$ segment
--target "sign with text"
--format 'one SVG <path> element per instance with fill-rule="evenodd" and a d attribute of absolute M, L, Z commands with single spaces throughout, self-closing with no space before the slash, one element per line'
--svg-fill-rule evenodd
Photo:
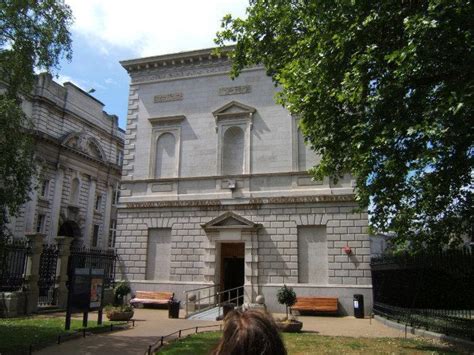
<path fill-rule="evenodd" d="M 102 292 L 104 273 L 104 269 L 76 268 L 72 279 L 72 284 L 70 290 L 71 293 L 70 298 L 70 306 L 71 310 L 85 312 L 99 308 L 101 306 L 102 296 Z"/>

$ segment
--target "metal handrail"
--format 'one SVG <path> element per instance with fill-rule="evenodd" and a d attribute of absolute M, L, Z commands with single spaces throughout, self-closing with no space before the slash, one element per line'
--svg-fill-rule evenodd
<path fill-rule="evenodd" d="M 213 285 L 207 286 L 194 289 L 190 290 L 182 291 L 185 295 L 185 316 L 187 319 L 188 315 L 188 295 L 191 293 L 196 293 L 196 291 L 199 291 L 195 303 L 200 311 L 203 311 L 208 309 L 213 308 L 216 306 L 216 301 L 210 302 L 211 299 L 215 299 L 215 297 L 218 293 L 220 288 L 220 284 L 215 284 Z M 209 290 L 213 288 L 217 288 L 216 289 L 212 295 L 209 291 L 208 296 L 201 297 L 201 291 L 205 290 Z M 206 307 L 202 307 L 200 302 L 204 300 L 209 300 Z"/>
<path fill-rule="evenodd" d="M 217 292 L 216 296 L 217 296 L 219 300 L 216 306 L 218 307 L 218 316 L 219 318 L 221 314 L 221 310 L 223 303 L 232 303 L 232 301 L 236 301 L 237 306 L 240 306 L 239 301 L 240 297 L 244 295 L 244 285 L 229 289 L 219 292 Z M 222 302 L 222 295 L 225 295 L 226 293 L 228 297 L 225 302 Z M 232 298 L 229 296 L 231 296 L 231 292 L 235 290 L 236 292 L 236 296 Z M 240 291 L 242 291 L 242 293 L 240 296 Z"/>
<path fill-rule="evenodd" d="M 199 312 L 205 311 L 209 309 L 217 307 L 218 309 L 218 318 L 221 314 L 221 310 L 223 303 L 232 303 L 234 300 L 239 307 L 239 300 L 244 294 L 244 285 L 221 291 L 217 291 L 213 294 L 207 294 L 209 296 L 201 297 L 199 292 L 195 303 L 197 306 Z M 189 317 L 188 316 L 188 293 L 199 291 L 216 287 L 218 290 L 220 287 L 220 285 L 213 285 L 186 291 L 182 292 L 185 294 L 185 318 Z M 201 307 L 201 300 L 213 299 L 212 303 L 209 301 L 205 307 Z M 223 302 L 222 300 L 222 296 L 227 294 L 227 299 Z M 236 291 L 236 296 L 231 298 L 231 292 Z"/>

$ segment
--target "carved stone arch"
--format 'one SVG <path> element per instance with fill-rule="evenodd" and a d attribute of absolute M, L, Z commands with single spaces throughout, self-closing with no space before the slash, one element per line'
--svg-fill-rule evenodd
<path fill-rule="evenodd" d="M 245 150 L 245 134 L 241 127 L 237 126 L 228 126 L 223 133 L 223 141 L 222 164 L 222 175 L 239 175 L 244 172 Z"/>
<path fill-rule="evenodd" d="M 104 150 L 98 140 L 94 137 L 89 137 L 87 140 L 86 152 L 93 157 L 100 160 L 105 160 L 106 155 Z"/>
<path fill-rule="evenodd" d="M 61 144 L 61 145 L 76 149 L 80 149 L 81 146 L 82 134 L 81 132 L 71 132 L 62 137 Z"/>

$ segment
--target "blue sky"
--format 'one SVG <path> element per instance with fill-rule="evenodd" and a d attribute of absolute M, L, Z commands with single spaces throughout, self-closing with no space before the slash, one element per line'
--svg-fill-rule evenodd
<path fill-rule="evenodd" d="M 86 91 L 95 89 L 93 96 L 105 104 L 104 110 L 119 117 L 120 126 L 124 128 L 126 124 L 127 102 L 129 83 L 128 75 L 118 62 L 122 60 L 177 52 L 212 47 L 215 34 L 220 29 L 220 20 L 227 13 L 243 17 L 248 0 L 133 0 L 65 0 L 72 9 L 75 20 L 72 30 L 73 46 L 73 58 L 71 62 L 62 61 L 60 70 L 55 73 L 59 82 L 71 81 Z"/>

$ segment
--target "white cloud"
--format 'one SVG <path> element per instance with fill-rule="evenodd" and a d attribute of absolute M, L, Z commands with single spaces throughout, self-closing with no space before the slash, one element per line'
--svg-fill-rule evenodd
<path fill-rule="evenodd" d="M 227 12 L 237 16 L 244 16 L 248 0 L 149 0 L 65 0 L 71 6 L 75 19 L 73 30 L 87 37 L 94 46 L 102 53 L 108 53 L 111 47 L 118 47 L 131 50 L 138 56 L 149 56 L 213 46 L 213 39 L 220 26 L 220 21 Z"/>
<path fill-rule="evenodd" d="M 104 80 L 105 84 L 110 85 L 117 85 L 117 83 L 114 79 L 110 78 L 107 78 Z"/>
<path fill-rule="evenodd" d="M 79 83 L 79 81 L 67 75 L 59 74 L 53 79 L 57 82 L 62 85 L 67 82 L 70 82 L 79 87 L 83 90 L 85 90 L 85 88 L 83 86 L 83 84 Z"/>

